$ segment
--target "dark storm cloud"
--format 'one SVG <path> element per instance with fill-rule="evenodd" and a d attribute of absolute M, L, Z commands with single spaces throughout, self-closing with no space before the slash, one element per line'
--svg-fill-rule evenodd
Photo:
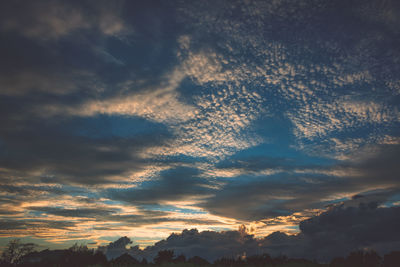
<path fill-rule="evenodd" d="M 143 184 L 139 187 L 124 189 L 111 189 L 107 191 L 107 195 L 112 199 L 119 200 L 131 203 L 142 204 L 157 204 L 164 201 L 176 200 L 180 200 L 186 197 L 199 196 L 212 192 L 212 189 L 209 188 L 210 182 L 206 179 L 199 177 L 200 171 L 194 168 L 182 167 L 171 169 L 161 173 L 158 179 L 155 179 L 147 184 Z"/>
<path fill-rule="evenodd" d="M 345 254 L 352 250 L 364 248 L 371 248 L 383 253 L 400 248 L 400 237 L 397 224 L 396 222 L 400 219 L 400 207 L 382 208 L 376 208 L 377 203 L 370 203 L 362 203 L 357 207 L 348 207 L 346 208 L 341 206 L 335 207 L 323 213 L 319 216 L 313 217 L 300 223 L 300 229 L 308 244 L 305 254 L 308 254 L 310 258 L 314 249 L 321 258 Z"/>
<path fill-rule="evenodd" d="M 171 234 L 168 238 L 142 250 L 137 247 L 126 249 L 126 245 L 130 243 L 130 238 L 122 238 L 106 246 L 99 248 L 110 258 L 116 257 L 124 253 L 128 253 L 135 257 L 151 259 L 161 250 L 174 250 L 175 255 L 183 254 L 187 257 L 200 256 L 210 261 L 223 257 L 235 257 L 245 255 L 249 256 L 256 254 L 267 253 L 273 256 L 286 255 L 290 257 L 304 257 L 310 259 L 316 259 L 324 261 L 329 261 L 334 257 L 346 255 L 349 251 L 368 248 L 377 250 L 381 254 L 400 247 L 399 234 L 397 223 L 400 218 L 400 207 L 384 208 L 377 208 L 376 203 L 363 203 L 356 207 L 346 207 L 342 205 L 336 206 L 321 214 L 313 217 L 300 223 L 300 233 L 296 235 L 287 235 L 281 232 L 275 232 L 263 238 L 256 238 L 246 232 L 245 227 L 237 231 L 224 231 L 220 232 L 208 231 L 199 232 L 195 229 L 185 230 L 178 234 Z"/>
<path fill-rule="evenodd" d="M 319 215 L 303 221 L 300 224 L 300 233 L 294 236 L 289 236 L 283 233 L 276 232 L 268 236 L 261 240 L 262 248 L 269 253 L 275 255 L 283 253 L 291 257 L 305 257 L 311 259 L 315 258 L 326 261 L 338 256 L 344 256 L 351 251 L 359 249 L 373 249 L 382 254 L 400 248 L 399 236 L 396 223 L 400 215 L 400 207 L 382 208 L 377 208 L 377 203 L 371 202 L 366 202 L 354 207 L 345 207 L 345 205 L 336 206 Z"/>
<path fill-rule="evenodd" d="M 321 238 L 321 240 L 339 240 L 340 244 L 344 240 L 348 240 L 344 244 L 354 242 L 361 245 L 366 246 L 372 243 L 379 242 L 391 242 L 400 240 L 400 234 L 397 228 L 397 222 L 400 218 L 400 207 L 382 208 L 377 208 L 378 203 L 371 202 L 369 203 L 362 203 L 357 207 L 351 207 L 343 208 L 340 206 L 332 208 L 318 216 L 306 220 L 300 223 L 300 229 L 304 235 L 308 236 Z M 336 234 L 336 238 L 332 235 Z"/>
<path fill-rule="evenodd" d="M 355 158 L 356 162 L 354 165 L 355 168 L 359 168 L 363 173 L 366 180 L 371 181 L 391 183 L 399 185 L 400 167 L 397 160 L 400 156 L 400 144 L 392 144 L 390 145 L 382 145 L 376 148 L 377 150 L 374 154 L 359 155 L 360 159 Z M 351 162 L 348 166 L 352 167 Z"/>
<path fill-rule="evenodd" d="M 377 189 L 382 189 L 379 194 L 372 194 L 365 197 L 386 200 L 400 191 L 400 184 L 398 178 L 400 174 L 400 168 L 396 161 L 400 154 L 400 147 L 396 145 L 382 145 L 373 154 L 360 155 L 353 161 L 325 166 L 289 165 L 278 160 L 271 160 L 265 163 L 262 161 L 240 162 L 241 170 L 245 169 L 245 173 L 250 173 L 262 170 L 263 164 L 268 169 L 282 169 L 280 173 L 268 176 L 260 176 L 249 179 L 235 179 L 228 182 L 221 191 L 216 191 L 214 196 L 207 199 L 202 205 L 207 210 L 214 214 L 247 220 L 258 220 L 264 218 L 290 214 L 310 208 L 322 208 L 330 203 L 325 199 L 341 199 L 340 194 L 349 194 Z M 357 176 L 347 176 L 346 173 L 356 172 Z M 238 165 L 234 162 L 230 167 Z"/>

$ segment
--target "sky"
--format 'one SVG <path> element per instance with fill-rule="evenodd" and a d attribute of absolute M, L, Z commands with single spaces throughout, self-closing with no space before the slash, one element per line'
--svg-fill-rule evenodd
<path fill-rule="evenodd" d="M 14 238 L 37 243 L 43 248 L 66 248 L 76 242 L 106 249 L 109 243 L 127 235 L 132 242 L 132 254 L 154 253 L 157 248 L 173 248 L 191 254 L 188 244 L 203 244 L 203 252 L 211 258 L 224 254 L 259 250 L 307 257 L 318 246 L 322 255 L 333 256 L 327 240 L 336 248 L 345 249 L 372 247 L 382 251 L 400 249 L 400 230 L 392 223 L 400 218 L 400 3 L 394 0 L 362 0 L 184 1 L 18 1 L 0 2 L 0 213 L 0 247 Z M 211 254 L 205 247 L 233 245 L 232 250 Z M 307 241 L 304 251 L 292 250 Z M 123 250 L 130 240 L 124 239 L 119 247 Z"/>

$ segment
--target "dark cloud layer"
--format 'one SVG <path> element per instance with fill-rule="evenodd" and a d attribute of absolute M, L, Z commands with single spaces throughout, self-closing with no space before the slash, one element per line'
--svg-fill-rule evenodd
<path fill-rule="evenodd" d="M 291 160 L 270 159 L 266 163 L 258 164 L 261 160 L 255 161 L 251 158 L 249 162 L 234 163 L 229 166 L 242 170 L 245 169 L 247 174 L 265 169 L 280 170 L 278 174 L 237 181 L 233 180 L 227 183 L 222 190 L 217 192 L 203 204 L 204 208 L 215 214 L 249 220 L 257 220 L 268 217 L 291 214 L 309 208 L 321 208 L 329 203 L 322 200 L 326 199 L 335 199 L 337 195 L 368 191 L 383 187 L 379 197 L 387 199 L 399 193 L 400 187 L 399 180 L 400 168 L 396 161 L 400 151 L 398 145 L 380 146 L 378 152 L 368 156 L 356 155 L 354 160 L 346 163 L 330 164 L 326 166 L 311 166 L 300 164 L 293 165 L 287 164 Z M 358 174 L 354 177 L 350 177 L 352 171 Z M 336 176 L 335 171 L 341 173 Z"/>
<path fill-rule="evenodd" d="M 84 218 L 104 217 L 115 212 L 110 210 L 97 208 L 88 209 L 90 208 L 78 209 L 68 209 L 49 207 L 29 207 L 29 210 L 34 211 L 42 212 L 47 214 L 52 215 L 67 217 L 86 217 Z"/>
<path fill-rule="evenodd" d="M 167 200 L 178 200 L 188 196 L 197 196 L 210 194 L 201 205 L 206 210 L 215 214 L 243 220 L 257 220 L 279 216 L 314 208 L 322 208 L 330 203 L 324 199 L 337 199 L 336 195 L 345 194 L 350 195 L 354 192 L 366 192 L 384 185 L 379 195 L 381 199 L 387 199 L 399 193 L 400 187 L 398 179 L 400 169 L 395 159 L 400 155 L 398 146 L 390 146 L 381 146 L 373 156 L 362 156 L 346 163 L 329 164 L 324 166 L 302 164 L 297 161 L 289 159 L 272 158 L 250 159 L 221 164 L 218 168 L 239 170 L 245 178 L 253 174 L 265 170 L 278 170 L 278 174 L 268 175 L 259 175 L 250 179 L 242 179 L 224 180 L 222 190 L 216 190 L 209 187 L 212 183 L 204 179 L 198 178 L 201 173 L 195 169 L 187 168 L 180 168 L 161 173 L 160 179 L 138 188 L 124 189 L 114 189 L 107 191 L 110 198 L 132 203 L 160 203 Z M 352 171 L 357 173 L 355 177 L 350 177 Z M 334 175 L 335 170 L 340 175 Z M 367 196 L 371 198 L 377 194 Z M 345 177 L 348 171 L 349 176 Z"/>
<path fill-rule="evenodd" d="M 105 139 L 94 139 L 87 137 L 68 134 L 69 129 L 62 125 L 69 122 L 45 121 L 36 118 L 13 123 L 15 128 L 7 127 L 0 130 L 1 138 L 4 143 L 2 152 L 0 156 L 0 162 L 3 167 L 13 170 L 29 172 L 39 170 L 45 170 L 43 175 L 49 177 L 47 182 L 55 182 L 70 181 L 75 183 L 90 184 L 106 183 L 108 176 L 123 174 L 131 170 L 139 170 L 146 166 L 145 162 L 137 157 L 134 152 L 140 153 L 141 149 L 161 144 L 163 137 L 158 134 L 156 138 L 150 134 L 124 138 L 116 137 Z M 5 125 L 9 124 L 10 118 L 3 118 Z"/>
<path fill-rule="evenodd" d="M 110 189 L 107 194 L 110 198 L 136 204 L 157 204 L 164 201 L 173 200 L 180 200 L 186 197 L 201 196 L 211 192 L 210 187 L 210 181 L 199 177 L 200 172 L 194 168 L 180 167 L 165 171 L 160 174 L 159 180 L 149 182 L 148 185 L 145 184 L 138 188 L 118 189 Z"/>
<path fill-rule="evenodd" d="M 76 226 L 76 222 L 66 221 L 55 221 L 35 219 L 28 219 L 24 220 L 5 220 L 0 223 L 0 232 L 2 236 L 7 236 L 9 231 L 14 231 L 17 236 L 29 234 L 30 235 L 34 235 L 38 232 L 40 234 L 43 229 L 57 229 L 68 230 Z M 19 232 L 15 232 L 15 230 L 24 230 Z"/>
<path fill-rule="evenodd" d="M 307 238 L 311 239 L 313 248 L 322 248 L 320 250 L 323 255 L 329 255 L 329 253 L 343 254 L 351 250 L 358 248 L 374 248 L 378 250 L 388 249 L 394 244 L 393 248 L 399 248 L 400 244 L 400 237 L 398 229 L 397 222 L 400 218 L 400 207 L 384 208 L 377 208 L 377 203 L 371 202 L 370 204 L 362 203 L 357 207 L 350 207 L 344 208 L 339 206 L 331 209 L 317 217 L 311 218 L 300 223 L 300 229 L 302 234 Z M 324 246 L 327 242 L 331 246 L 324 248 Z"/>

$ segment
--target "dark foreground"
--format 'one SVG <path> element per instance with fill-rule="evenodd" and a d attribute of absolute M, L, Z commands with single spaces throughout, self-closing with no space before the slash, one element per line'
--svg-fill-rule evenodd
<path fill-rule="evenodd" d="M 17 240 L 13 240 L 9 245 L 2 253 L 0 261 L 0 266 L 43 267 L 51 266 L 60 267 L 82 267 L 86 266 L 99 267 L 164 267 L 274 267 L 364 267 L 400 267 L 400 251 L 395 251 L 381 256 L 374 251 L 357 251 L 349 253 L 347 257 L 341 257 L 333 259 L 330 263 L 320 263 L 305 259 L 292 259 L 285 256 L 273 257 L 267 254 L 233 258 L 220 258 L 211 263 L 200 257 L 196 256 L 187 259 L 184 255 L 174 255 L 174 251 L 170 250 L 165 250 L 159 251 L 153 261 L 149 262 L 145 259 L 138 260 L 128 254 L 123 254 L 116 258 L 108 260 L 102 252 L 90 249 L 83 245 L 80 246 L 76 245 L 68 249 L 62 250 L 50 250 L 34 251 L 35 247 L 33 244 L 22 244 Z"/>

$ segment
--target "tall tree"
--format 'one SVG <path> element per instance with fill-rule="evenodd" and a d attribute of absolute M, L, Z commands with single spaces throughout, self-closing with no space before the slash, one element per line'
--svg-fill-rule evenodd
<path fill-rule="evenodd" d="M 14 239 L 9 242 L 8 245 L 2 253 L 1 258 L 4 262 L 11 264 L 18 264 L 22 257 L 33 251 L 37 245 L 32 243 L 22 243 L 21 244 L 20 239 Z"/>
<path fill-rule="evenodd" d="M 172 250 L 161 250 L 163 251 L 159 251 L 157 256 L 155 257 L 154 262 L 157 264 L 159 264 L 167 262 L 172 262 L 173 260 L 174 255 L 174 251 Z"/>

